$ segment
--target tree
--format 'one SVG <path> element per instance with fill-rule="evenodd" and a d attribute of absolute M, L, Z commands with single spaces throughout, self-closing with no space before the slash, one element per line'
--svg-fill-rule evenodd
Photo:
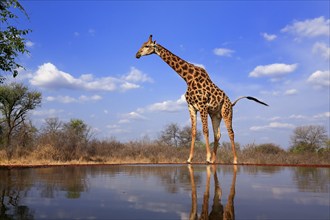
<path fill-rule="evenodd" d="M 3 128 L 4 138 L 4 142 L 8 153 L 10 151 L 11 143 L 11 139 L 14 132 L 16 130 L 25 122 L 26 116 L 29 111 L 34 109 L 41 104 L 41 93 L 34 91 L 29 91 L 28 87 L 27 87 L 22 84 L 13 83 L 8 85 L 0 85 L 0 111 L 3 117 L 0 119 L 0 123 Z"/>
<path fill-rule="evenodd" d="M 15 129 L 15 131 L 12 135 L 12 139 L 11 143 L 13 147 L 17 147 L 15 151 L 16 156 L 20 157 L 30 150 L 35 146 L 37 135 L 37 128 L 33 126 L 32 122 L 29 120 L 25 120 L 19 127 L 19 129 Z"/>
<path fill-rule="evenodd" d="M 179 146 L 189 146 L 191 142 L 191 128 L 190 126 L 186 126 L 182 128 L 177 124 L 176 123 L 173 123 L 166 125 L 160 136 L 159 141 L 166 144 L 166 145 L 178 147 Z M 201 132 L 197 131 L 196 137 L 196 141 L 199 141 L 201 137 Z"/>
<path fill-rule="evenodd" d="M 177 147 L 178 145 L 179 137 L 179 133 L 180 129 L 178 125 L 179 124 L 173 123 L 169 124 L 168 124 L 163 131 L 161 131 L 160 141 L 170 146 L 174 146 Z"/>
<path fill-rule="evenodd" d="M 71 119 L 69 123 L 64 124 L 64 130 L 69 133 L 73 136 L 84 142 L 89 140 L 91 134 L 91 130 L 87 124 L 82 120 L 78 119 Z"/>
<path fill-rule="evenodd" d="M 78 119 L 71 119 L 70 122 L 64 124 L 63 127 L 63 132 L 65 141 L 62 145 L 65 151 L 66 156 L 65 157 L 66 160 L 70 160 L 75 159 L 80 156 L 82 152 L 87 150 L 88 146 L 88 144 L 92 136 L 91 128 L 82 120 Z"/>
<path fill-rule="evenodd" d="M 314 125 L 310 125 L 306 126 L 300 126 L 294 129 L 293 135 L 291 137 L 292 147 L 291 145 L 290 151 L 295 152 L 315 152 L 319 150 L 322 146 L 328 139 L 326 128 L 324 126 Z"/>
<path fill-rule="evenodd" d="M 63 123 L 56 117 L 52 118 L 46 118 L 45 120 L 45 124 L 42 128 L 39 136 L 39 140 L 42 144 L 43 145 L 51 145 L 52 147 L 56 147 L 61 145 L 61 141 L 63 138 L 62 130 L 63 126 Z"/>
<path fill-rule="evenodd" d="M 52 117 L 54 118 L 49 118 L 45 119 L 45 124 L 46 124 L 43 128 L 43 133 L 51 134 L 59 132 L 62 126 L 62 122 L 56 117 Z"/>
<path fill-rule="evenodd" d="M 184 126 L 179 132 L 179 144 L 180 146 L 184 146 L 189 147 L 191 143 L 192 139 L 191 132 L 192 131 L 191 126 Z M 202 136 L 201 132 L 198 130 L 197 129 L 196 137 L 196 141 L 200 141 Z"/>
<path fill-rule="evenodd" d="M 11 24 L 13 23 L 17 23 L 18 16 L 11 11 L 16 8 L 21 12 L 28 18 L 28 16 L 25 10 L 20 3 L 16 0 L 1 0 L 0 3 L 0 56 L 0 70 L 12 73 L 14 77 L 17 76 L 19 68 L 23 68 L 23 66 L 17 62 L 16 58 L 21 54 L 30 53 L 27 49 L 25 36 L 32 31 L 29 29 L 19 29 Z M 0 74 L 0 82 L 2 82 L 4 78 Z"/>

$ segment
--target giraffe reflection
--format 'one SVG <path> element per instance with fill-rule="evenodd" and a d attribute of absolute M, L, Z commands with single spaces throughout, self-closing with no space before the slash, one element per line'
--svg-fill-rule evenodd
<path fill-rule="evenodd" d="M 203 198 L 203 202 L 201 214 L 199 219 L 205 220 L 210 219 L 210 220 L 214 219 L 218 219 L 231 220 L 235 219 L 234 203 L 236 179 L 237 167 L 235 164 L 233 167 L 233 174 L 232 181 L 227 203 L 225 207 L 221 203 L 222 192 L 217 175 L 216 166 L 212 164 L 212 172 L 211 170 L 211 166 L 207 166 L 206 169 L 207 177 L 206 182 L 206 186 Z M 192 165 L 188 166 L 189 171 L 192 190 L 192 205 L 190 215 L 190 220 L 198 220 L 197 205 L 197 194 L 194 176 L 194 171 Z M 212 209 L 210 213 L 208 209 L 209 205 L 210 189 L 210 185 L 211 173 L 213 173 L 214 185 L 214 193 Z"/>

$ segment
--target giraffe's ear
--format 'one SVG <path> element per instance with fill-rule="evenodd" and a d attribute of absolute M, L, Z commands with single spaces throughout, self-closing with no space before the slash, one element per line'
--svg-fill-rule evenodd
<path fill-rule="evenodd" d="M 152 43 L 156 44 L 156 40 Z"/>
<path fill-rule="evenodd" d="M 149 42 L 152 42 L 152 35 L 150 35 L 149 38 Z"/>

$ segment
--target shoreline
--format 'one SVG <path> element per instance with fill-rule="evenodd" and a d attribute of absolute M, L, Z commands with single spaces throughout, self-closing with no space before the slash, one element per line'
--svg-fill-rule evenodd
<path fill-rule="evenodd" d="M 77 166 L 75 167 L 84 166 L 126 166 L 128 165 L 135 166 L 142 165 L 140 166 L 151 165 L 206 165 L 216 165 L 231 166 L 235 165 L 240 166 L 254 166 L 277 167 L 303 167 L 326 168 L 330 168 L 330 164 L 268 164 L 248 163 L 240 163 L 236 164 L 228 163 L 220 163 L 210 164 L 203 162 L 196 162 L 188 164 L 189 163 L 181 163 L 175 162 L 177 163 L 169 162 L 152 163 L 144 162 L 139 162 L 117 163 L 95 163 L 91 162 L 91 163 L 86 162 L 78 163 L 80 162 L 74 163 L 67 162 L 69 163 L 62 162 L 64 163 L 35 164 L 0 164 L 0 169 L 20 169 L 39 168 L 62 167 L 72 167 Z"/>

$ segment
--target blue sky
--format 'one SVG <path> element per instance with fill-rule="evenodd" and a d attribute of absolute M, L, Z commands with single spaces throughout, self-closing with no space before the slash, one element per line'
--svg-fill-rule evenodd
<path fill-rule="evenodd" d="M 164 126 L 170 123 L 177 123 L 182 126 L 190 125 L 188 111 L 183 95 L 186 90 L 185 82 L 165 63 L 156 55 L 136 59 L 135 54 L 151 33 L 156 41 L 180 57 L 192 63 L 204 66 L 214 82 L 225 91 L 232 101 L 241 96 L 246 95 L 254 96 L 268 103 L 271 107 L 266 107 L 247 100 L 240 101 L 235 107 L 233 124 L 237 140 L 240 144 L 273 142 L 287 148 L 290 144 L 290 136 L 294 128 L 301 125 L 325 125 L 329 132 L 330 111 L 329 106 L 329 63 L 330 59 L 329 50 L 330 25 L 329 14 L 329 1 L 154 1 L 21 1 L 30 17 L 29 21 L 20 20 L 19 26 L 31 28 L 33 32 L 28 36 L 27 46 L 31 52 L 29 56 L 21 56 L 20 60 L 26 68 L 14 81 L 22 81 L 31 88 L 42 92 L 43 96 L 42 106 L 31 113 L 31 119 L 37 127 L 41 127 L 45 118 L 56 117 L 65 122 L 73 118 L 80 118 L 92 127 L 96 137 L 107 139 L 114 137 L 121 141 L 137 140 L 147 136 L 152 139 L 157 138 Z M 229 140 L 223 123 L 221 142 Z"/>

